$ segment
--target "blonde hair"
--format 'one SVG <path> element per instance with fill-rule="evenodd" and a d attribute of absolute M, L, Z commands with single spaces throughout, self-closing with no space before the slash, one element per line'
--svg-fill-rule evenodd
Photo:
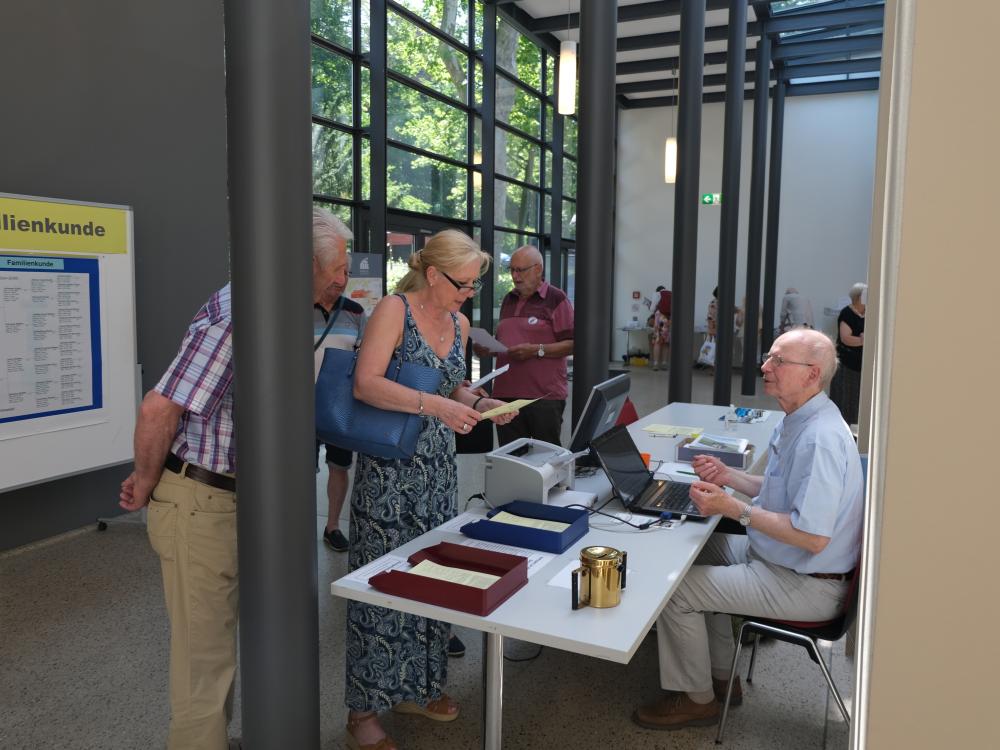
<path fill-rule="evenodd" d="M 487 253 L 483 252 L 475 241 L 461 231 L 449 229 L 441 231 L 429 238 L 423 249 L 410 255 L 408 263 L 410 270 L 396 286 L 395 292 L 406 292 L 419 290 L 427 285 L 426 269 L 432 266 L 446 273 L 453 273 L 474 260 L 480 260 L 480 277 L 488 269 L 491 259 Z"/>

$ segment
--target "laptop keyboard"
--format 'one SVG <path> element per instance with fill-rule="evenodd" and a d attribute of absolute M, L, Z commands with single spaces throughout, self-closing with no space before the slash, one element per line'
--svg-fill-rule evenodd
<path fill-rule="evenodd" d="M 689 497 L 690 485 L 685 483 L 666 481 L 661 487 L 650 499 L 644 507 L 660 509 L 661 511 L 678 512 L 685 510 L 691 502 Z"/>

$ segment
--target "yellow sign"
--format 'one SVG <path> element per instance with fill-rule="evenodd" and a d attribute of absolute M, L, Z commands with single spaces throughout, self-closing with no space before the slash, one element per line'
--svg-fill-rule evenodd
<path fill-rule="evenodd" d="M 128 210 L 94 205 L 48 201 L 30 198 L 0 196 L 0 250 L 29 250 L 35 252 L 104 254 L 123 254 L 128 252 Z"/>

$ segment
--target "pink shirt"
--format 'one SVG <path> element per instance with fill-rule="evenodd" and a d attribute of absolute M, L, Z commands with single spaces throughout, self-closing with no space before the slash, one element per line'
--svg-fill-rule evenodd
<path fill-rule="evenodd" d="M 502 302 L 496 338 L 507 346 L 528 343 L 545 345 L 574 338 L 574 315 L 572 305 L 563 291 L 543 281 L 538 290 L 527 299 L 520 297 L 515 290 L 507 294 Z M 506 356 L 500 353 L 497 357 L 497 367 L 510 363 L 510 370 L 494 381 L 493 396 L 499 398 L 544 398 L 554 400 L 567 399 L 567 373 L 566 358 L 537 358 L 525 361 L 510 362 Z"/>

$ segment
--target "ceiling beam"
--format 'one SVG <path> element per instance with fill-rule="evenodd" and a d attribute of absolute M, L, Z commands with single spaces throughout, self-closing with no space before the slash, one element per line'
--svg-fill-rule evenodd
<path fill-rule="evenodd" d="M 616 76 L 639 74 L 675 70 L 679 68 L 679 57 L 658 58 L 617 63 Z M 705 53 L 704 60 L 704 65 L 721 65 L 727 63 L 727 53 L 723 52 Z M 746 62 L 754 62 L 756 58 L 755 50 L 747 49 L 746 56 Z"/>
<path fill-rule="evenodd" d="M 884 7 L 880 5 L 829 11 L 819 11 L 790 16 L 778 15 L 768 20 L 767 27 L 769 35 L 783 32 L 796 31 L 843 26 L 882 21 L 884 16 Z"/>
<path fill-rule="evenodd" d="M 657 1 L 618 7 L 617 20 L 620 23 L 679 15 L 681 2 L 677 0 L 661 0 Z M 537 32 L 547 32 L 560 31 L 579 28 L 579 13 L 565 13 L 557 15 L 536 18 L 531 23 L 531 30 Z M 727 9 L 729 5 L 729 0 L 707 0 L 706 10 L 718 10 Z"/>
<path fill-rule="evenodd" d="M 553 54 L 559 54 L 560 40 L 550 34 L 534 32 L 528 27 L 533 18 L 526 12 L 512 3 L 505 5 L 498 5 L 497 14 L 521 33 L 528 37 Z"/>
<path fill-rule="evenodd" d="M 780 69 L 780 77 L 784 80 L 808 77 L 880 71 L 881 65 L 881 57 L 852 60 L 846 60 L 812 64 L 789 65 Z"/>
<path fill-rule="evenodd" d="M 617 41 L 617 51 L 622 52 L 668 46 L 678 46 L 680 41 L 680 30 L 676 31 L 651 34 L 619 37 Z M 705 41 L 715 41 L 726 40 L 728 36 L 728 24 L 705 28 Z M 752 22 L 747 24 L 747 36 L 760 36 L 760 24 Z"/>
<path fill-rule="evenodd" d="M 676 106 L 676 96 L 661 97 L 636 99 L 629 99 L 625 109 L 635 109 Z M 726 98 L 726 92 L 708 92 L 703 94 L 702 103 L 724 103 Z M 745 89 L 743 99 L 746 100 L 753 98 L 753 89 Z"/>
<path fill-rule="evenodd" d="M 783 42 L 776 45 L 772 51 L 772 59 L 779 61 L 789 60 L 798 57 L 806 57 L 815 55 L 844 54 L 855 52 L 865 52 L 880 51 L 882 47 L 882 35 L 867 35 L 856 37 L 849 37 L 808 42 Z"/>
<path fill-rule="evenodd" d="M 868 6 L 883 5 L 885 0 L 838 0 L 835 2 L 827 2 L 822 5 L 822 12 L 852 8 L 856 8 Z M 817 12 L 816 6 L 804 6 L 783 11 L 777 15 L 783 17 L 810 14 Z"/>
<path fill-rule="evenodd" d="M 798 34 L 792 37 L 788 37 L 781 39 L 781 43 L 790 42 L 809 41 L 823 39 L 843 37 L 845 34 L 849 36 L 854 35 L 859 35 L 865 32 L 874 30 L 881 31 L 884 23 L 880 21 L 843 27 L 829 28 Z"/>
<path fill-rule="evenodd" d="M 786 89 L 786 96 L 799 96 L 879 90 L 879 77 L 855 79 L 804 84 L 789 84 Z"/>
<path fill-rule="evenodd" d="M 881 66 L 881 58 L 868 58 L 859 60 L 846 60 L 816 64 L 794 65 L 770 71 L 770 80 L 798 78 L 879 71 Z M 679 84 L 676 77 L 616 84 L 616 95 L 626 95 L 659 91 L 675 92 Z M 725 86 L 725 74 L 710 74 L 703 77 L 703 87 Z M 755 72 L 749 70 L 745 75 L 745 83 L 754 83 Z"/>

